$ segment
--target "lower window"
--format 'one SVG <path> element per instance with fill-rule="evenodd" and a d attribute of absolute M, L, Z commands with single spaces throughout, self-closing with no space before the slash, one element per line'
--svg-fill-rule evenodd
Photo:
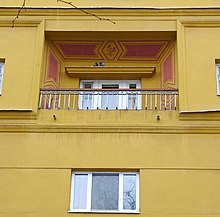
<path fill-rule="evenodd" d="M 139 174 L 137 173 L 106 172 L 73 172 L 72 177 L 71 193 L 70 206 L 70 211 L 77 212 L 139 212 Z"/>

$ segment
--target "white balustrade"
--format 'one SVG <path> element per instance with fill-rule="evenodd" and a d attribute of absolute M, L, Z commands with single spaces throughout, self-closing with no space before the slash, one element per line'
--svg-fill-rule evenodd
<path fill-rule="evenodd" d="M 40 91 L 38 109 L 49 109 L 54 110 L 58 109 L 75 110 L 139 110 L 177 110 L 178 94 L 178 90 L 156 89 L 155 90 L 151 89 L 99 89 L 52 89 L 42 88 Z"/>

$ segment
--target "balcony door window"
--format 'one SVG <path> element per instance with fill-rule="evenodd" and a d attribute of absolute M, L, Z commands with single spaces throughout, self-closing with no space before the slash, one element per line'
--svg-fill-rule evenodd
<path fill-rule="evenodd" d="M 82 105 L 82 109 L 89 109 L 93 108 L 93 104 L 92 106 L 93 100 L 93 96 L 92 92 L 88 91 L 86 91 L 81 97 Z M 83 88 L 86 89 L 92 89 L 93 87 L 93 82 L 83 82 Z"/>
<path fill-rule="evenodd" d="M 79 102 L 79 109 L 87 110 L 96 109 L 114 110 L 121 109 L 141 109 L 141 96 L 138 90 L 135 89 L 140 88 L 140 80 L 82 80 L 79 87 L 84 89 L 80 91 Z"/>
<path fill-rule="evenodd" d="M 106 90 L 106 92 L 102 92 L 101 99 L 101 108 L 104 109 L 109 109 L 113 110 L 117 108 L 118 107 L 119 99 L 118 91 L 116 91 L 120 88 L 118 83 L 114 84 L 109 83 L 111 84 L 102 84 L 102 89 L 105 90 Z"/>

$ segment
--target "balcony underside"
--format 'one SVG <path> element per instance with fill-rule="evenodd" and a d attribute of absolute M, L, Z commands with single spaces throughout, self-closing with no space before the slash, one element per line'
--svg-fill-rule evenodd
<path fill-rule="evenodd" d="M 119 127 L 134 128 L 144 126 L 173 126 L 178 124 L 179 116 L 179 111 L 173 111 L 169 110 L 163 111 L 153 110 L 149 111 L 143 110 L 109 110 L 108 111 L 104 110 L 39 110 L 38 121 L 39 124 L 54 125 L 64 125 L 69 126 L 67 125 L 76 126 L 89 128 L 100 127 L 112 127 L 121 128 Z"/>

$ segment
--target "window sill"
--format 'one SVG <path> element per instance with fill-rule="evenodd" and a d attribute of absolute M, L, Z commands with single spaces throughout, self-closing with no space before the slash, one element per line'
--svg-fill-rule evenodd
<path fill-rule="evenodd" d="M 68 213 L 99 213 L 106 214 L 110 213 L 111 215 L 111 213 L 118 214 L 140 214 L 140 211 L 130 211 L 132 210 L 126 211 L 115 211 L 111 210 L 109 211 L 105 210 L 101 211 L 98 210 L 94 211 L 96 210 L 91 211 L 75 210 L 69 210 Z"/>

